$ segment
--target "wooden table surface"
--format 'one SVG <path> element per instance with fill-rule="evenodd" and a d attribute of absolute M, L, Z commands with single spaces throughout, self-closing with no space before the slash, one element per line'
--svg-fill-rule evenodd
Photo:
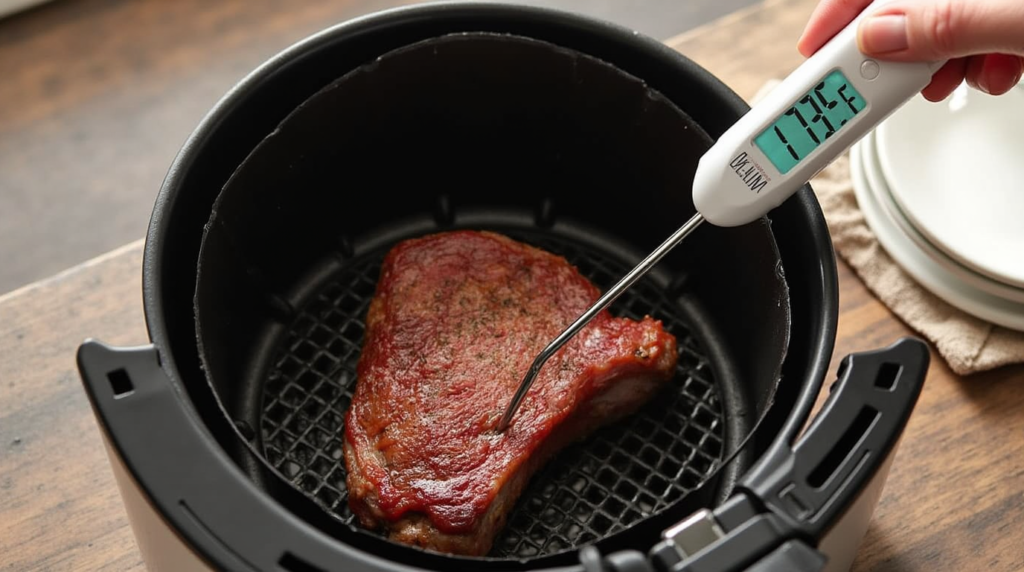
<path fill-rule="evenodd" d="M 0 570 L 144 570 L 103 449 L 98 429 L 74 366 L 76 346 L 88 336 L 121 346 L 147 343 L 141 302 L 141 240 L 0 298 Z M 855 565 L 855 570 L 1024 570 L 1024 387 L 1024 367 L 1011 367 L 966 378 L 955 376 L 934 353 L 927 384 L 907 429 L 885 491 Z M 762 6 L 740 12 L 669 41 L 672 46 L 706 67 L 748 100 L 767 79 L 784 75 L 801 61 L 793 46 L 815 0 L 770 0 Z M 883 346 L 911 332 L 868 292 L 846 265 L 840 262 L 840 319 L 834 366 L 845 353 Z M 46 121 L 46 116 L 25 121 Z"/>

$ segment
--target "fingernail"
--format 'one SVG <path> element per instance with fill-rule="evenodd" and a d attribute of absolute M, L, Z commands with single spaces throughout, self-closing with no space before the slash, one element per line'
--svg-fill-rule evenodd
<path fill-rule="evenodd" d="M 968 77 L 964 79 L 968 87 L 975 89 L 984 93 L 989 93 L 987 86 L 983 86 L 981 78 Z"/>
<path fill-rule="evenodd" d="M 905 50 L 909 47 L 906 28 L 906 17 L 902 15 L 883 15 L 868 18 L 864 23 L 861 30 L 861 38 L 862 46 L 867 53 L 881 54 Z"/>
<path fill-rule="evenodd" d="M 981 70 L 977 79 L 977 88 L 987 94 L 1001 95 L 1013 89 L 1020 81 L 1024 63 L 1019 56 L 1000 54 L 991 54 L 984 57 Z"/>
<path fill-rule="evenodd" d="M 977 81 L 975 87 L 980 91 L 986 94 L 992 94 L 992 89 L 986 77 L 982 75 Z"/>

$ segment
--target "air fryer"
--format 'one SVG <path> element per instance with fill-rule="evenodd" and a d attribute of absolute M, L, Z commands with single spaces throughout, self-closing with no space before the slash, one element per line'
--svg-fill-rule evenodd
<path fill-rule="evenodd" d="M 563 255 L 601 288 L 607 288 L 694 212 L 689 192 L 696 162 L 717 136 L 748 109 L 733 92 L 685 57 L 628 30 L 566 13 L 493 4 L 446 4 L 389 11 L 331 28 L 284 51 L 244 79 L 205 118 L 175 160 L 156 202 L 146 247 L 142 284 L 151 345 L 117 349 L 89 340 L 79 350 L 79 368 L 103 432 L 140 548 L 149 569 L 283 570 L 289 572 L 435 570 L 692 571 L 849 569 L 928 368 L 928 351 L 917 339 L 846 357 L 822 411 L 806 424 L 831 358 L 838 312 L 835 261 L 824 220 L 808 186 L 760 221 L 729 230 L 705 225 L 612 307 L 615 315 L 659 317 L 680 342 L 675 379 L 640 412 L 573 445 L 536 475 L 517 503 L 490 554 L 482 558 L 452 556 L 397 544 L 359 526 L 348 509 L 341 446 L 343 419 L 354 387 L 365 314 L 385 252 L 402 239 L 453 229 L 488 229 Z"/>

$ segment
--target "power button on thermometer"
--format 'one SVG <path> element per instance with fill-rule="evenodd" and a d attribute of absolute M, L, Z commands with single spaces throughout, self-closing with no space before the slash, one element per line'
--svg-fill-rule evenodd
<path fill-rule="evenodd" d="M 861 65 L 860 69 L 861 75 L 863 78 L 870 81 L 875 79 L 879 76 L 880 68 L 878 62 L 871 60 L 865 60 Z"/>

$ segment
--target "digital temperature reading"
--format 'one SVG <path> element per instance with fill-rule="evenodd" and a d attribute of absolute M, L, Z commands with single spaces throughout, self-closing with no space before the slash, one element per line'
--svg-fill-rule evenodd
<path fill-rule="evenodd" d="M 811 153 L 827 139 L 843 128 L 854 116 L 866 107 L 862 97 L 839 70 L 834 70 L 779 117 L 754 139 L 755 143 L 781 173 L 785 174 Z"/>

